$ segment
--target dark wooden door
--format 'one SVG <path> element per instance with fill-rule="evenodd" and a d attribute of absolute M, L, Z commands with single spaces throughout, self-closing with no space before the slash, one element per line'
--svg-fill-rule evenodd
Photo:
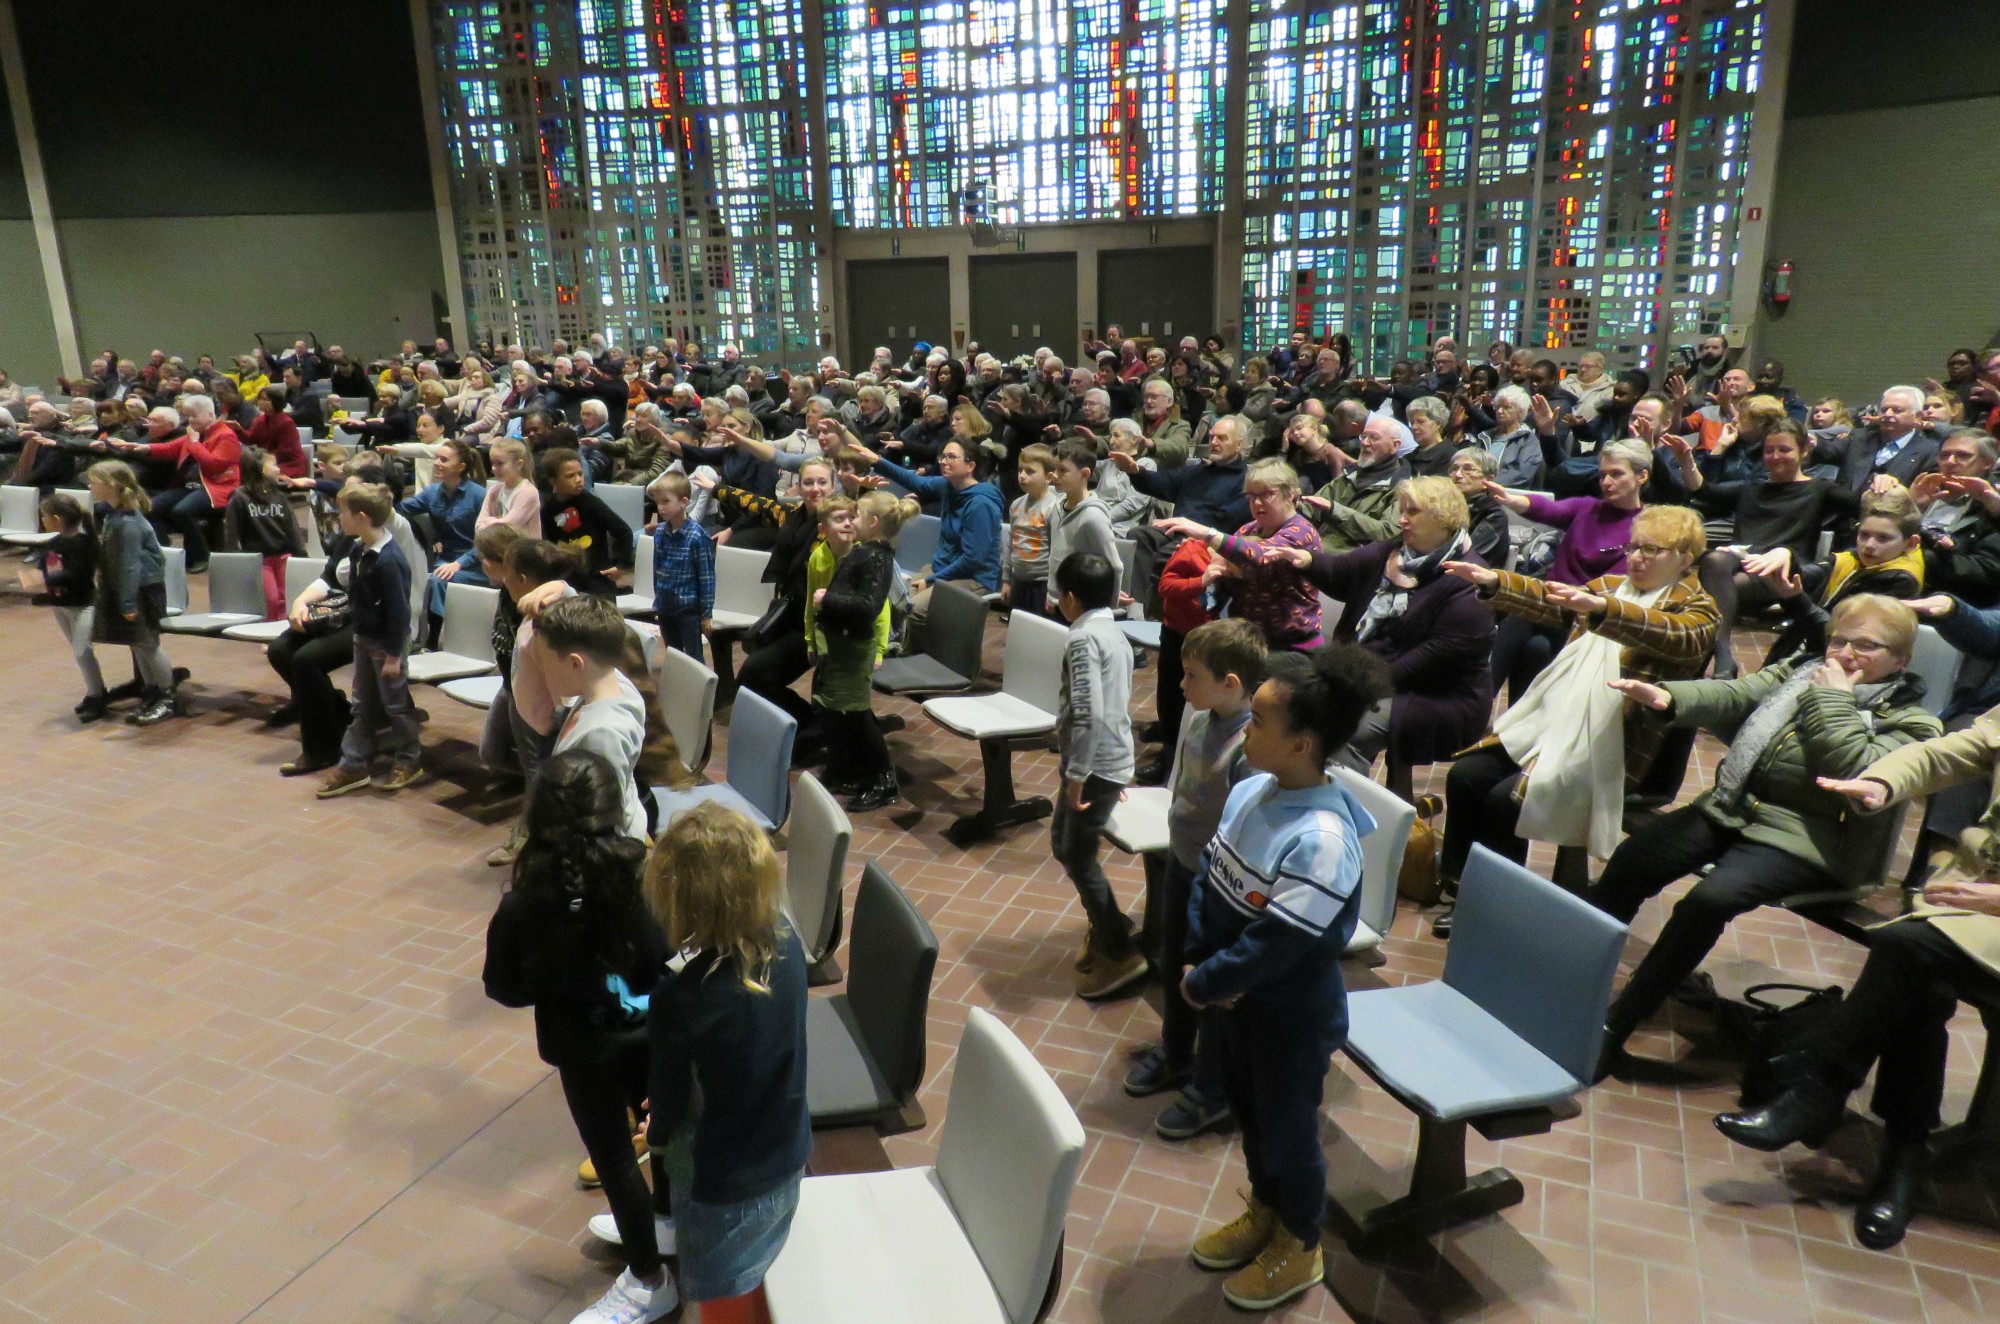
<path fill-rule="evenodd" d="M 1099 253 L 1098 329 L 1117 323 L 1127 337 L 1172 347 L 1184 336 L 1202 337 L 1213 329 L 1213 252 L 1208 246 L 1104 250 Z"/>
<path fill-rule="evenodd" d="M 882 260 L 852 260 L 846 264 L 846 290 L 848 313 L 846 363 L 857 369 L 869 363 L 875 347 L 887 345 L 898 364 L 907 358 L 917 340 L 950 348 L 950 308 L 948 262 L 943 258 L 895 258 Z"/>
<path fill-rule="evenodd" d="M 1075 344 L 1079 332 L 1076 290 L 1076 255 L 1072 253 L 1044 254 L 975 255 L 970 259 L 971 337 L 985 351 L 1005 360 L 1046 345 L 1067 359 L 1066 347 Z"/>

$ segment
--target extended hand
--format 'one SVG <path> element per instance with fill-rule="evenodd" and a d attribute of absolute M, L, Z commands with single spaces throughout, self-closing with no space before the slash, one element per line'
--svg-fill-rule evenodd
<path fill-rule="evenodd" d="M 1458 561 L 1446 561 L 1441 568 L 1445 573 L 1480 587 L 1490 587 L 1500 582 L 1497 571 L 1482 565 Z"/>
<path fill-rule="evenodd" d="M 1656 711 L 1665 711 L 1672 703 L 1670 692 L 1661 686 L 1641 681 L 1621 678 L 1608 681 L 1610 687 L 1621 692 L 1629 699 L 1646 708 Z"/>
<path fill-rule="evenodd" d="M 1822 789 L 1848 797 L 1867 810 L 1879 810 L 1887 804 L 1890 790 L 1885 783 L 1871 778 L 1838 779 L 1819 776 L 1817 783 Z"/>
<path fill-rule="evenodd" d="M 2000 883 L 1962 879 L 1942 879 L 1925 887 L 1924 898 L 1927 903 L 1989 914 L 2000 914 Z"/>
<path fill-rule="evenodd" d="M 1606 604 L 1604 598 L 1574 585 L 1552 582 L 1547 585 L 1545 593 L 1546 599 L 1558 606 L 1589 614 L 1593 614 L 1603 611 Z"/>

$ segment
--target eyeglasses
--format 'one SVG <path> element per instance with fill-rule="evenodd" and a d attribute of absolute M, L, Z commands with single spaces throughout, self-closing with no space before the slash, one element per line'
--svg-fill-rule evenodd
<path fill-rule="evenodd" d="M 1635 556 L 1660 557 L 1672 554 L 1676 549 L 1660 545 L 1643 543 L 1631 543 L 1625 545 L 1622 550 L 1628 558 Z"/>
<path fill-rule="evenodd" d="M 1828 638 L 1828 653 L 1845 649 L 1857 655 L 1871 655 L 1889 652 L 1889 645 L 1876 641 L 1835 635 Z"/>

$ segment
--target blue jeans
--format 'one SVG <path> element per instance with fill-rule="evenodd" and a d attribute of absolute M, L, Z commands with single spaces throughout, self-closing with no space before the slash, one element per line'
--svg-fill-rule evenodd
<path fill-rule="evenodd" d="M 681 1293 L 685 1299 L 699 1302 L 723 1300 L 749 1293 L 763 1284 L 765 1274 L 784 1246 L 799 1201 L 802 1173 L 795 1174 L 769 1192 L 731 1204 L 708 1204 L 676 1196 L 674 1203 Z"/>
<path fill-rule="evenodd" d="M 434 575 L 427 578 L 426 595 L 428 616 L 431 621 L 442 621 L 448 583 L 459 583 L 472 586 L 491 587 L 490 582 L 476 563 L 471 567 L 461 567 L 451 581 L 438 580 Z"/>
<path fill-rule="evenodd" d="M 656 614 L 663 641 L 666 645 L 699 661 L 703 661 L 702 633 L 700 627 L 702 618 L 698 610 L 680 611 L 657 610 Z"/>

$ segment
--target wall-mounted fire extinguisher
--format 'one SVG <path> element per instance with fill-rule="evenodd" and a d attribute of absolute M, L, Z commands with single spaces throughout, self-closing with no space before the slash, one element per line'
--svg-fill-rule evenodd
<path fill-rule="evenodd" d="M 1776 264 L 1767 283 L 1766 292 L 1766 300 L 1774 308 L 1781 309 L 1787 307 L 1792 300 L 1791 283 L 1794 267 L 1788 259 Z"/>

